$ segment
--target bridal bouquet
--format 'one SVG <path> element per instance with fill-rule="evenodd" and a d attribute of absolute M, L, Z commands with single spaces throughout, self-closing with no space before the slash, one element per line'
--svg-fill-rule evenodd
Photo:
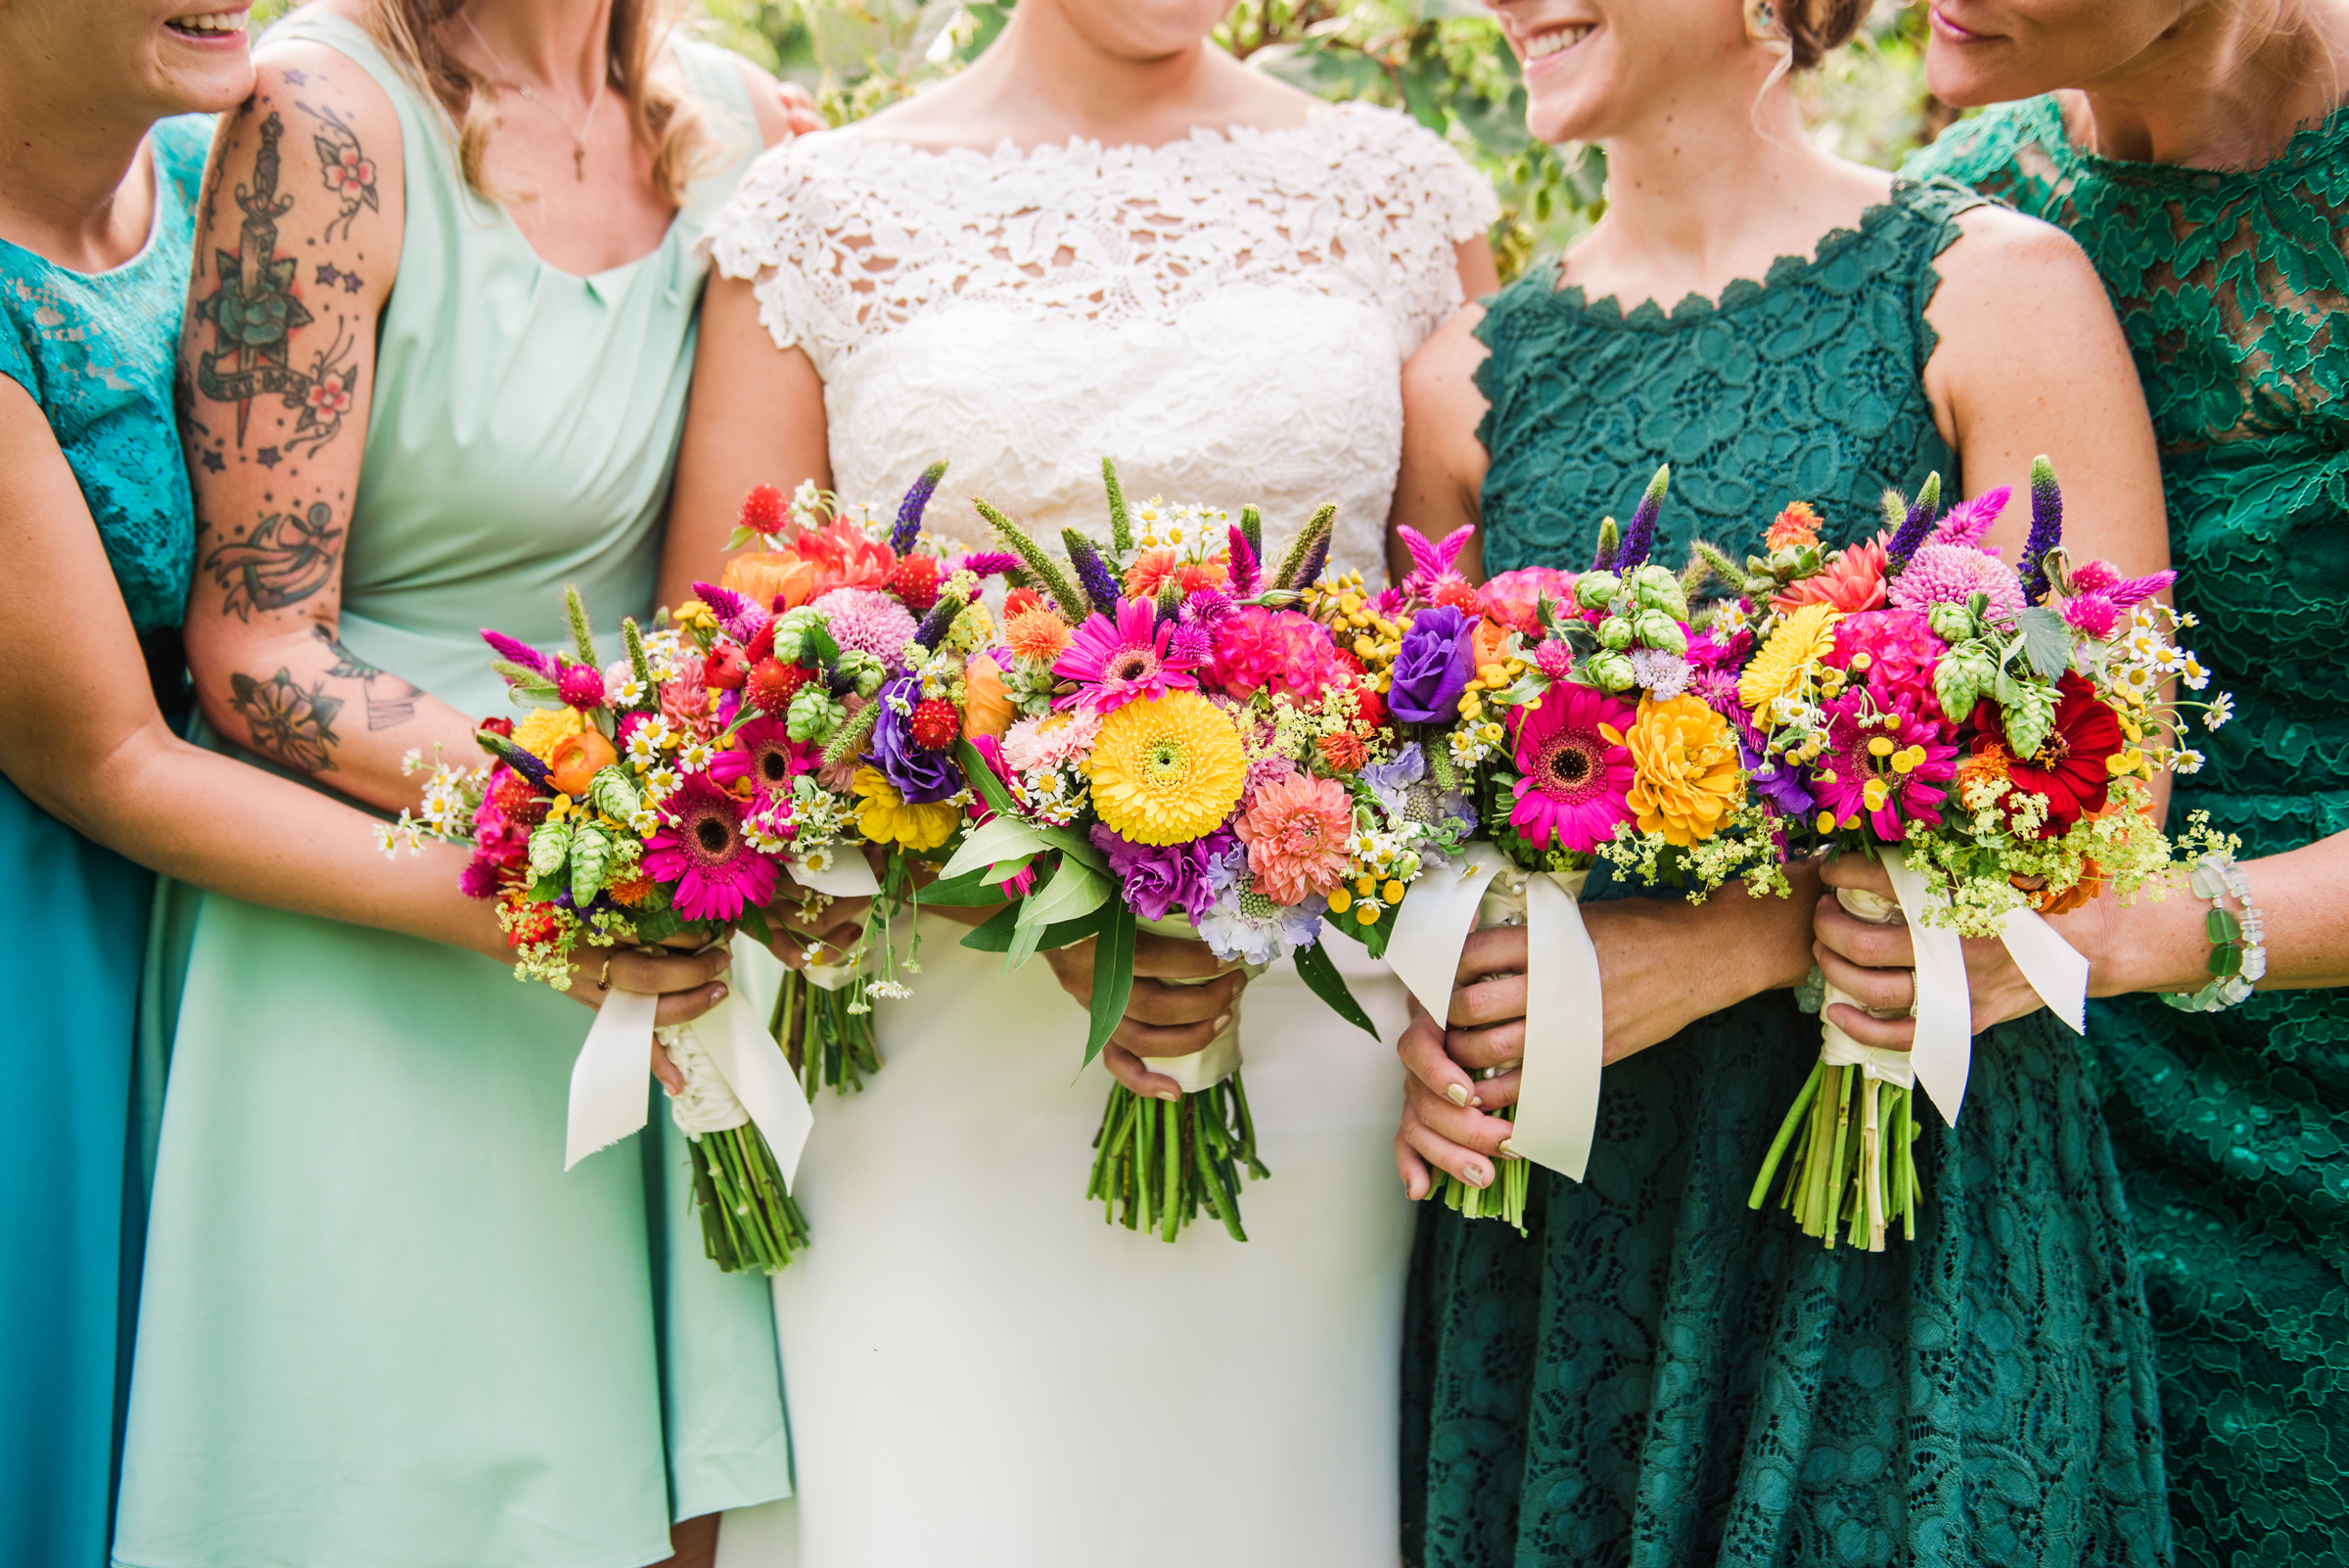
<path fill-rule="evenodd" d="M 1357 1026 L 1376 1034 L 1319 943 L 1332 927 L 1381 949 L 1427 849 L 1459 835 L 1412 813 L 1411 787 L 1425 776 L 1420 755 L 1399 743 L 1373 674 L 1380 630 L 1358 590 L 1322 584 L 1335 509 L 1324 506 L 1274 561 L 1266 552 L 1261 518 L 1153 501 L 1129 508 L 1106 461 L 1110 543 L 1105 549 L 1071 528 L 1055 554 L 984 501 L 976 502 L 1016 562 L 998 643 L 909 687 L 883 721 L 914 726 L 932 702 L 962 709 L 961 761 L 987 810 L 925 897 L 986 901 L 1022 895 L 965 940 L 1017 965 L 1041 948 L 1097 939 L 1086 1062 L 1101 1050 L 1126 1011 L 1138 930 L 1205 941 L 1219 958 L 1256 971 L 1287 956 L 1314 992 Z M 1179 1100 L 1160 1103 L 1114 1086 L 1100 1127 L 1088 1192 L 1113 1219 L 1172 1240 L 1204 1209 L 1243 1241 L 1238 1196 L 1242 1180 L 1268 1175 L 1256 1154 L 1235 1021 L 1201 1053 L 1147 1062 L 1183 1085 Z"/>
<path fill-rule="evenodd" d="M 2202 760 L 2183 743 L 2179 710 L 2202 706 L 2223 722 L 2227 703 L 2162 699 L 2172 678 L 2198 692 L 2209 676 L 2169 635 L 2189 623 L 2155 601 L 2175 574 L 2125 579 L 2106 563 L 2071 564 L 2061 545 L 2061 494 L 2045 457 L 2033 465 L 2029 541 L 2013 565 L 1980 542 L 2011 497 L 2002 487 L 1941 512 L 1936 479 L 1912 502 L 1888 494 L 1886 528 L 1872 539 L 1826 553 L 1807 506 L 1789 506 L 1768 532 L 1768 556 L 1748 559 L 1741 610 L 1715 626 L 1721 669 L 1708 678 L 1715 708 L 1732 722 L 1754 788 L 1792 828 L 1792 850 L 1867 853 L 1884 861 L 1899 903 L 1845 890 L 1838 896 L 1856 915 L 1916 927 L 1918 1033 L 1913 1052 L 1869 1050 L 1827 1023 L 1822 1055 L 1770 1148 L 1750 1200 L 1758 1208 L 1793 1145 L 1779 1198 L 1809 1234 L 1880 1250 L 1892 1224 L 1912 1238 L 1917 1192 L 1911 1085 L 1919 1079 L 1954 1122 L 1969 1069 L 1970 1018 L 1959 937 L 2002 937 L 2049 1004 L 2080 1031 L 2087 965 L 2039 917 L 2082 905 L 2109 885 L 2127 899 L 2149 884 L 2164 894 L 2172 848 L 2151 819 L 2148 784 L 2159 767 L 2191 773 Z"/>

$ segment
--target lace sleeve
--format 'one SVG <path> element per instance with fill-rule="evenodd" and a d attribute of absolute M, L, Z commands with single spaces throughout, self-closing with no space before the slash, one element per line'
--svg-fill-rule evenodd
<path fill-rule="evenodd" d="M 1499 205 L 1489 181 L 1445 140 L 1399 111 L 1349 106 L 1341 111 L 1355 146 L 1355 189 L 1370 194 L 1385 226 L 1384 245 L 1404 274 L 1405 286 L 1377 291 L 1395 318 L 1406 355 L 1464 301 L 1457 275 L 1456 246 L 1487 233 L 1499 214 Z"/>
<path fill-rule="evenodd" d="M 839 249 L 827 233 L 840 202 L 841 159 L 855 149 L 852 134 L 834 131 L 799 137 L 771 149 L 754 162 L 732 198 L 714 216 L 697 246 L 721 276 L 752 281 L 761 323 L 779 348 L 800 347 L 808 352 L 819 374 L 829 380 L 833 360 L 853 346 L 859 316 L 852 286 L 842 273 Z"/>

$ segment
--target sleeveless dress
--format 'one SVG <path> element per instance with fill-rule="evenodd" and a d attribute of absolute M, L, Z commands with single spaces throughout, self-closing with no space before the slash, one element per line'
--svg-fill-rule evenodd
<path fill-rule="evenodd" d="M 1588 1181 L 1537 1172 L 1526 1236 L 1432 1205 L 1421 1215 L 1405 1369 L 1405 1556 L 1430 1568 L 1683 1568 L 1690 1564 L 2141 1565 L 2167 1557 L 2149 1339 L 2105 1130 L 2072 1039 L 2041 1015 L 1983 1038 L 1957 1133 L 1926 1110 L 1916 1157 L 1926 1194 L 1916 1237 L 1876 1254 L 1825 1250 L 1774 1207 L 1748 1210 L 1750 1183 L 1819 1050 L 1819 1022 L 1779 992 L 1749 999 L 1606 1070 Z M 1882 488 L 1958 478 L 1920 382 L 1937 338 L 1924 318 L 1958 213 L 1979 200 L 1947 184 L 1901 183 L 1860 224 L 1706 300 L 1622 312 L 1538 270 L 1498 296 L 1478 332 L 1493 350 L 1477 378 L 1492 406 L 1479 435 L 1492 458 L 1483 492 L 1488 569 L 1584 563 L 1600 515 L 1627 517 L 1657 463 L 1675 465 L 1656 558 L 1677 564 L 1694 536 L 1741 552 L 1788 499 L 1812 500 L 1836 544 L 1875 531 Z"/>
<path fill-rule="evenodd" d="M 795 1503 L 727 1520 L 720 1546 L 727 1567 L 1190 1568 L 1392 1563 L 1396 1510 L 1394 1382 L 1410 1215 L 1390 1165 L 1401 1071 L 1391 1049 L 1338 1020 L 1282 965 L 1251 984 L 1241 1007 L 1250 1097 L 1270 1180 L 1246 1189 L 1247 1244 L 1195 1225 L 1174 1246 L 1111 1226 L 1082 1196 L 1109 1077 L 1082 1063 L 1085 1017 L 1039 961 L 1005 977 L 998 958 L 958 946 L 966 928 L 930 916 L 911 997 L 878 1012 L 881 1070 L 860 1095 L 823 1100 L 798 1191 L 818 1243 L 775 1284 L 799 1469 Z M 1390 112 L 1341 108 L 1289 130 L 1202 133 L 1158 149 L 1088 144 L 931 154 L 847 130 L 805 138 L 764 158 L 711 233 L 717 266 L 753 279 L 774 341 L 806 349 L 823 379 L 837 489 L 889 504 L 933 458 L 952 464 L 930 517 L 978 543 L 974 494 L 1052 538 L 1064 525 L 1106 532 L 1098 462 L 1114 456 L 1129 497 L 1265 506 L 1267 533 L 1285 538 L 1326 498 L 1341 506 L 1333 564 L 1376 575 L 1400 445 L 1400 364 L 1459 301 L 1455 245 L 1486 230 L 1492 194 L 1438 138 Z M 1331 948 L 1390 1041 L 1405 1021 L 1403 987 L 1349 940 Z"/>
<path fill-rule="evenodd" d="M 132 1072 L 139 984 L 153 880 L 149 872 L 73 832 L 0 777 L 0 986 L 10 1015 L 0 1069 L 17 1088 L 0 1114 L 0 1189 L 19 1196 L 0 1212 L 0 1562 L 93 1568 L 105 1561 L 112 1509 L 116 1419 L 135 1311 L 145 1200 Z M 212 129 L 208 115 L 161 120 L 149 133 L 156 206 L 149 240 L 135 256 L 104 274 L 79 274 L 0 239 L 0 373 L 23 387 L 45 415 L 95 521 L 132 623 L 171 684 L 183 677 L 175 652 L 191 568 L 193 516 L 170 396 L 200 186 Z"/>
<path fill-rule="evenodd" d="M 567 1079 L 590 1019 L 582 1007 L 475 953 L 180 890 L 173 915 L 185 954 L 137 1349 L 115 1560 L 134 1568 L 627 1568 L 668 1556 L 670 1521 L 787 1494 L 790 1462 L 763 1281 L 720 1274 L 706 1260 L 689 1212 L 684 1145 L 659 1112 L 646 1135 L 563 1171 Z M 758 145 L 747 93 L 730 55 L 680 41 L 677 59 L 728 146 L 656 251 L 586 279 L 542 263 L 503 211 L 463 187 L 444 120 L 349 23 L 305 9 L 271 33 L 329 45 L 366 70 L 397 108 L 405 156 L 406 227 L 396 283 L 380 323 L 377 383 L 344 573 L 343 642 L 473 715 L 503 708 L 477 635 L 487 624 L 553 647 L 564 639 L 560 586 L 576 581 L 601 628 L 650 609 L 660 525 L 682 423 L 702 268 L 689 244 Z"/>
<path fill-rule="evenodd" d="M 2210 761 L 2173 794 L 2172 827 L 2195 809 L 2242 840 L 2242 857 L 2275 854 L 2349 829 L 2349 108 L 2296 137 L 2280 158 L 2253 170 L 2225 172 L 2103 160 L 2073 147 L 2053 99 L 1997 109 L 1951 131 L 1921 161 L 2071 232 L 2103 275 L 2137 359 L 2160 445 L 2179 607 L 2199 619 L 2190 640 L 2237 710 L 2226 727 L 2198 741 Z M 2091 1004 L 2092 1035 L 2156 1327 L 2172 1506 L 2182 1563 L 2349 1564 L 2349 990 L 2270 991 L 2219 1015 L 2183 1015 L 2148 994 Z"/>

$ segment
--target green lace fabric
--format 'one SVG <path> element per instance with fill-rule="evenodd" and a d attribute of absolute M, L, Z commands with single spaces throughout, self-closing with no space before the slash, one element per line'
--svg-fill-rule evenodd
<path fill-rule="evenodd" d="M 2236 701 L 2236 717 L 2206 741 L 2209 764 L 2175 794 L 2173 825 L 2197 808 L 2243 841 L 2245 856 L 2279 853 L 2349 829 L 2349 107 L 2297 136 L 2279 159 L 2251 171 L 2224 172 L 2105 161 L 2074 147 L 2051 98 L 2004 108 L 1958 126 L 1917 161 L 2070 231 L 2104 277 L 2137 360 L 2160 443 L 2179 605 L 2199 620 L 2188 640 Z M 2186 1016 L 2143 996 L 2093 1007 L 2092 1037 L 2157 1329 L 2173 1507 L 2181 1562 L 2349 1564 L 2349 992 L 2269 992 L 2223 1015 Z"/>
<path fill-rule="evenodd" d="M 1406 1323 L 1403 1486 L 1407 1559 L 1426 1568 L 1681 1568 L 1685 1565 L 2159 1565 L 2169 1551 L 2151 1340 L 2108 1136 L 2075 1040 L 2042 1016 L 1981 1039 L 1958 1133 L 1929 1113 L 1918 1161 L 1928 1191 L 1916 1238 L 1875 1255 L 1822 1249 L 1774 1207 L 1756 1214 L 1745 1198 L 1773 1134 L 1819 1053 L 1819 1023 L 1776 992 L 1748 1000 L 1607 1070 L 1587 1181 L 1537 1172 L 1528 1236 L 1433 1206 L 1422 1212 Z M 1675 565 L 1695 534 L 1741 549 L 1788 499 L 1809 499 L 1839 543 L 1876 529 L 1880 489 L 1957 477 L 1920 382 L 1935 337 L 1923 319 L 1958 214 L 1979 199 L 1947 184 L 1903 183 L 1859 225 L 1708 302 L 1623 312 L 1535 272 L 1494 299 L 1484 324 L 1487 568 L 1583 564 L 1599 515 L 1628 513 L 1659 461 L 1676 465 L 1658 554 Z"/>

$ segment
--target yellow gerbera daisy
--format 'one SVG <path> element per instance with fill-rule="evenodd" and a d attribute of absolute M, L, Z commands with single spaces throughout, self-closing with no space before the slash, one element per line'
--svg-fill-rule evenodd
<path fill-rule="evenodd" d="M 1778 698 L 1799 693 L 1808 682 L 1818 662 L 1833 650 L 1833 628 L 1843 616 L 1831 603 L 1814 602 L 1794 610 L 1760 648 L 1739 677 L 1738 698 L 1750 713 L 1761 718 Z"/>
<path fill-rule="evenodd" d="M 551 760 L 554 749 L 563 740 L 583 732 L 584 720 L 579 712 L 568 707 L 535 710 L 516 721 L 512 737 L 515 744 L 543 761 Z"/>
<path fill-rule="evenodd" d="M 1636 772 L 1626 800 L 1641 831 L 1660 834 L 1670 843 L 1686 849 L 1715 835 L 1745 799 L 1737 749 L 1726 719 L 1697 697 L 1682 696 L 1660 702 L 1645 697 L 1627 735 L 1608 735 L 1631 750 Z"/>
<path fill-rule="evenodd" d="M 1221 712 L 1195 691 L 1175 690 L 1156 699 L 1129 701 L 1104 716 L 1088 764 L 1094 806 L 1104 823 L 1134 844 L 1163 845 L 1194 841 L 1219 827 L 1238 803 L 1246 780 L 1246 763 L 1238 732 Z"/>
<path fill-rule="evenodd" d="M 852 778 L 852 787 L 861 802 L 857 827 L 868 841 L 884 845 L 895 844 L 917 853 L 941 847 L 954 833 L 964 814 L 962 807 L 950 803 L 907 804 L 880 770 L 864 766 Z"/>

